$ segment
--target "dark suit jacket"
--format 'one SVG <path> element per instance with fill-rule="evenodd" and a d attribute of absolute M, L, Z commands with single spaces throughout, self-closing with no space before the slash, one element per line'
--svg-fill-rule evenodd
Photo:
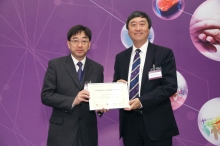
<path fill-rule="evenodd" d="M 54 59 L 49 61 L 47 70 L 45 76 L 41 95 L 42 103 L 53 108 L 52 114 L 50 118 L 50 126 L 49 128 L 47 146 L 72 146 L 78 134 L 81 139 L 80 139 L 83 146 L 97 146 L 97 141 L 98 137 L 97 130 L 97 121 L 95 112 L 89 110 L 89 103 L 82 102 L 80 105 L 77 105 L 71 109 L 74 99 L 78 93 L 84 88 L 84 82 L 86 81 L 94 83 L 99 83 L 103 82 L 103 66 L 87 58 L 86 59 L 84 70 L 83 83 L 82 85 L 80 85 L 77 74 L 71 55 L 63 57 Z"/>
<path fill-rule="evenodd" d="M 143 117 L 146 129 L 148 135 L 151 140 L 159 140 L 167 138 L 179 134 L 178 130 L 169 98 L 177 91 L 177 85 L 176 70 L 175 59 L 172 50 L 164 47 L 153 44 L 149 42 L 144 66 L 141 87 L 140 96 L 139 98 L 142 104 L 143 108 Z M 132 50 L 132 46 L 131 48 L 125 50 L 118 54 L 117 54 L 114 67 L 115 72 L 114 73 L 114 80 L 115 82 L 120 79 L 123 79 L 127 81 L 128 77 L 129 63 Z M 160 79 L 148 80 L 148 73 L 153 66 L 153 64 L 157 67 L 162 67 L 162 78 Z M 123 120 L 124 112 L 123 108 L 120 112 L 120 137 L 123 136 Z"/>

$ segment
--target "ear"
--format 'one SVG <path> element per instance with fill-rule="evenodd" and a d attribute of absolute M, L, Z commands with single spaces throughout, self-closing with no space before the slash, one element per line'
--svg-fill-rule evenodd
<path fill-rule="evenodd" d="M 67 39 L 67 45 L 70 50 L 70 43 Z"/>

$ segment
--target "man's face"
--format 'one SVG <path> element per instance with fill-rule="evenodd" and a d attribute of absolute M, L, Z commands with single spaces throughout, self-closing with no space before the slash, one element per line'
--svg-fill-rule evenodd
<path fill-rule="evenodd" d="M 70 41 L 67 41 L 67 44 L 69 48 L 71 53 L 74 57 L 75 58 L 79 61 L 81 61 L 86 55 L 86 54 L 88 51 L 90 47 L 90 43 L 89 39 L 85 34 L 83 30 L 82 32 L 78 33 L 77 34 L 72 36 L 70 39 Z"/>
<path fill-rule="evenodd" d="M 150 31 L 148 27 L 149 25 L 146 19 L 146 18 L 145 18 L 138 17 L 134 18 L 129 21 L 128 28 L 128 33 L 130 37 L 134 43 L 139 43 L 143 44 L 147 41 L 148 37 Z"/>

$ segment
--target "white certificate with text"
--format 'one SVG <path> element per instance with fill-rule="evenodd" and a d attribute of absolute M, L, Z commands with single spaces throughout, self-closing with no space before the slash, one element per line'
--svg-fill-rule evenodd
<path fill-rule="evenodd" d="M 126 108 L 130 107 L 129 104 L 129 99 L 128 88 L 126 84 L 118 82 L 114 82 L 112 83 L 89 83 L 88 86 L 88 90 L 90 93 L 89 106 L 90 104 L 90 110 L 98 110 L 103 108 L 108 109 L 113 109 Z"/>

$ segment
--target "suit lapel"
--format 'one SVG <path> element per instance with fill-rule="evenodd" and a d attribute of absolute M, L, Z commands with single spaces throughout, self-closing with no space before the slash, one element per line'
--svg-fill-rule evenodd
<path fill-rule="evenodd" d="M 77 74 L 75 66 L 71 57 L 71 54 L 67 56 L 65 61 L 64 65 L 68 72 L 71 77 L 78 87 L 81 88 L 81 86 L 78 78 L 78 74 Z"/>
<path fill-rule="evenodd" d="M 124 76 L 123 74 L 124 80 L 126 80 L 127 82 L 128 78 L 129 66 L 131 57 L 132 47 L 130 47 L 127 51 L 124 58 L 123 57 L 124 63 L 123 67 L 124 69 L 123 68 L 124 72 L 123 70 Z"/>
<path fill-rule="evenodd" d="M 145 63 L 143 72 L 142 77 L 141 90 L 143 86 L 143 85 L 145 82 L 145 81 L 148 77 L 148 73 L 153 66 L 153 65 L 155 62 L 154 63 L 155 55 L 156 51 L 155 48 L 152 43 L 149 42 L 148 47 L 146 54 Z"/>
<path fill-rule="evenodd" d="M 91 73 L 93 69 L 91 60 L 88 58 L 86 58 L 86 60 L 84 70 L 83 83 L 86 82 L 84 81 L 91 82 L 88 80 L 90 73 Z"/>

